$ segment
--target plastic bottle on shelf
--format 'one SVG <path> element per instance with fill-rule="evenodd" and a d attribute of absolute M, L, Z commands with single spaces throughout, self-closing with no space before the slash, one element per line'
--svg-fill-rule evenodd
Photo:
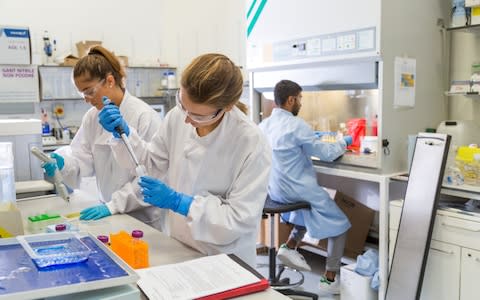
<path fill-rule="evenodd" d="M 467 20 L 466 14 L 467 16 L 467 14 L 465 6 L 465 0 L 452 0 L 451 11 L 451 27 L 459 27 L 466 26 Z"/>
<path fill-rule="evenodd" d="M 161 88 L 163 89 L 167 89 L 168 87 L 168 72 L 164 72 L 163 75 L 163 77 L 161 79 Z"/>
<path fill-rule="evenodd" d="M 46 109 L 42 108 L 41 111 L 41 116 L 42 130 L 42 134 L 43 136 L 47 136 L 51 135 L 50 132 L 50 126 L 48 122 L 48 117 Z"/>
<path fill-rule="evenodd" d="M 175 73 L 173 71 L 169 71 L 168 73 L 167 80 L 167 85 L 168 89 L 175 89 L 176 87 L 176 80 Z"/>

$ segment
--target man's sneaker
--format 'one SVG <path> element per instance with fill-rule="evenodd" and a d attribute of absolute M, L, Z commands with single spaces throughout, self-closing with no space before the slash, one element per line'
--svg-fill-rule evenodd
<path fill-rule="evenodd" d="M 319 288 L 323 295 L 323 293 L 336 294 L 340 294 L 340 277 L 337 275 L 334 282 L 329 281 L 325 276 L 322 276 L 320 279 Z"/>
<path fill-rule="evenodd" d="M 282 244 L 279 249 L 277 254 L 277 258 L 278 258 L 280 262 L 289 267 L 299 270 L 307 271 L 311 271 L 311 268 L 307 263 L 305 259 L 302 254 L 301 254 L 297 251 L 293 249 L 288 248 L 286 244 Z"/>

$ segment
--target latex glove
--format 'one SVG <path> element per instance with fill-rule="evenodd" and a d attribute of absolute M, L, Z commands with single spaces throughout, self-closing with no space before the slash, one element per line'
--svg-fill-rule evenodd
<path fill-rule="evenodd" d="M 95 206 L 91 207 L 85 209 L 80 212 L 80 220 L 96 220 L 109 216 L 111 216 L 111 213 L 108 208 L 105 204 Z"/>
<path fill-rule="evenodd" d="M 351 136 L 344 136 L 343 138 L 345 142 L 347 145 L 348 146 L 352 144 L 353 140 Z"/>
<path fill-rule="evenodd" d="M 46 162 L 42 164 L 42 168 L 44 168 L 45 172 L 49 177 L 53 177 L 56 169 L 62 170 L 64 166 L 64 158 L 60 155 L 56 153 L 52 153 L 51 152 L 50 157 L 55 159 L 55 161 L 51 162 Z"/>
<path fill-rule="evenodd" d="M 187 217 L 189 210 L 194 197 L 177 192 L 171 188 L 161 181 L 157 179 L 147 176 L 141 176 L 138 184 L 142 187 L 142 193 L 144 197 L 144 201 L 150 204 L 162 208 L 166 208 L 174 211 Z"/>
<path fill-rule="evenodd" d="M 99 114 L 99 121 L 103 128 L 109 132 L 113 133 L 116 138 L 120 138 L 120 133 L 117 132 L 117 128 L 121 128 L 125 132 L 128 137 L 129 133 L 129 129 L 128 125 L 120 113 L 119 108 L 106 97 L 104 95 L 103 100 L 105 104 L 103 108 Z"/>

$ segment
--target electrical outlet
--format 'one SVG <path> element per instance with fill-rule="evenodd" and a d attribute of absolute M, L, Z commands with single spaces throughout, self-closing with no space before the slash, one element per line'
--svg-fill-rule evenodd
<path fill-rule="evenodd" d="M 65 115 L 64 106 L 62 103 L 56 103 L 53 106 L 53 111 L 52 109 L 53 114 L 53 117 L 64 118 Z"/>

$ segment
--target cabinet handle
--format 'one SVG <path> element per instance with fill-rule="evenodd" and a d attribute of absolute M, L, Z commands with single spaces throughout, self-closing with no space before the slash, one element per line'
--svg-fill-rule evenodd
<path fill-rule="evenodd" d="M 480 228 L 474 229 L 466 228 L 461 226 L 453 225 L 443 222 L 442 221 L 441 225 L 454 228 L 460 229 L 473 232 L 480 232 Z"/>
<path fill-rule="evenodd" d="M 454 254 L 454 251 L 447 251 L 440 249 L 432 247 L 430 247 L 430 250 L 438 251 L 439 252 L 450 255 Z"/>

